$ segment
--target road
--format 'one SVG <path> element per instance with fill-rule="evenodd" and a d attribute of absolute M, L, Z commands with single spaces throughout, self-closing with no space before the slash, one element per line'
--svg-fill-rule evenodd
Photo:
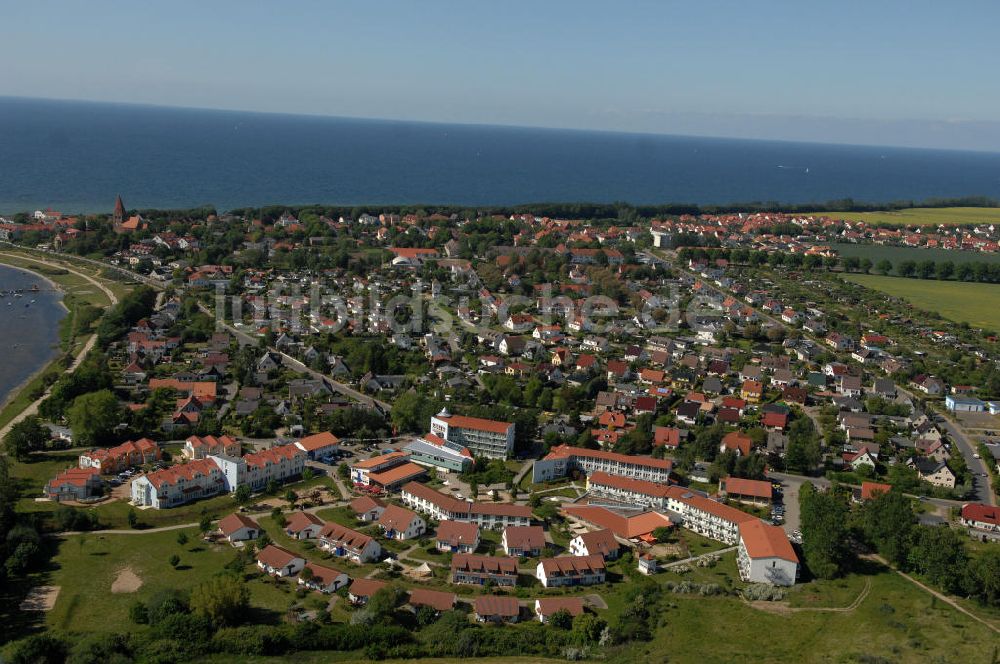
<path fill-rule="evenodd" d="M 0 256 L 4 256 L 27 260 L 50 267 L 65 270 L 88 281 L 105 294 L 109 299 L 112 307 L 119 301 L 114 293 L 104 285 L 88 275 L 68 267 L 60 263 L 55 263 L 41 259 L 17 254 L 0 253 Z M 4 437 L 14 425 L 28 417 L 36 414 L 42 401 L 49 396 L 50 390 L 46 389 L 42 396 L 29 405 L 6 425 L 0 429 L 0 440 Z M 76 370 L 96 343 L 97 335 L 93 334 L 77 354 L 70 366 L 64 372 L 71 373 Z"/>
<path fill-rule="evenodd" d="M 984 504 L 996 505 L 996 498 L 991 485 L 991 479 L 987 468 L 983 460 L 976 457 L 975 444 L 968 438 L 963 429 L 948 416 L 943 416 L 943 420 L 937 424 L 948 434 L 950 439 L 954 442 L 965 460 L 972 477 L 973 487 L 976 501 Z"/>
<path fill-rule="evenodd" d="M 298 373 L 326 382 L 333 390 L 358 402 L 380 411 L 384 414 L 388 414 L 391 408 L 391 404 L 365 394 L 318 371 L 312 369 L 293 357 L 273 347 L 268 347 L 269 351 L 281 357 L 282 365 Z M 217 321 L 217 326 L 222 328 L 234 335 L 240 344 L 257 346 L 259 339 L 239 330 L 230 324 Z M 214 317 L 214 311 L 202 303 L 198 303 L 201 312 Z"/>

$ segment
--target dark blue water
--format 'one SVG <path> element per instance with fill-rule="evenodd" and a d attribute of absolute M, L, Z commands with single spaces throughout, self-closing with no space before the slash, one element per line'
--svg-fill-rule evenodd
<path fill-rule="evenodd" d="M 0 291 L 30 288 L 36 284 L 42 291 L 37 293 L 25 293 L 22 297 L 0 296 L 0 405 L 4 402 L 11 391 L 59 355 L 59 322 L 67 313 L 61 302 L 62 294 L 52 290 L 51 284 L 34 274 L 16 268 L 0 265 Z"/>
<path fill-rule="evenodd" d="M 450 203 L 472 205 L 507 204 L 547 201 L 732 203 L 749 201 L 814 202 L 849 197 L 866 201 L 981 195 L 1000 198 L 1000 154 L 501 127 L 432 124 L 0 98 L 0 212 L 50 207 L 65 211 L 110 211 L 115 194 L 121 192 L 128 207 L 178 207 L 211 203 L 222 209 L 270 204 Z"/>

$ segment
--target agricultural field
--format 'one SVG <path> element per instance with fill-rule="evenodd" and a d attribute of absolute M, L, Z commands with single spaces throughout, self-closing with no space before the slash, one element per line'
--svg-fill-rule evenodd
<path fill-rule="evenodd" d="M 863 286 L 907 300 L 919 309 L 936 312 L 948 319 L 959 322 L 966 322 L 973 326 L 994 330 L 1000 329 L 1000 310 L 995 306 L 1000 300 L 1000 285 L 951 281 L 941 281 L 858 274 L 846 274 L 842 277 Z"/>
<path fill-rule="evenodd" d="M 811 214 L 827 216 L 831 218 L 878 224 L 934 226 L 939 225 L 955 225 L 989 223 L 1000 223 L 1000 208 L 974 207 L 946 207 L 942 208 L 914 208 L 891 211 L 865 212 L 817 212 Z"/>
<path fill-rule="evenodd" d="M 895 265 L 904 260 L 911 260 L 917 262 L 928 260 L 933 261 L 950 261 L 955 264 L 980 262 L 994 264 L 1000 263 L 1000 253 L 987 253 L 968 251 L 958 251 L 934 248 L 926 248 L 845 243 L 834 243 L 830 245 L 841 257 L 857 257 L 862 259 L 867 258 L 876 263 L 883 259 L 887 259 Z"/>

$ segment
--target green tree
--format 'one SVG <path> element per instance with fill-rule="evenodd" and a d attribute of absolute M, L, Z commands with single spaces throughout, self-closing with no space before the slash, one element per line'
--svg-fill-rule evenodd
<path fill-rule="evenodd" d="M 564 631 L 572 629 L 573 625 L 573 618 L 567 609 L 559 609 L 549 617 L 548 624 L 557 629 L 564 630 Z"/>
<path fill-rule="evenodd" d="M 138 524 L 138 515 L 135 509 L 130 508 L 127 514 L 127 521 L 129 526 L 134 529 Z"/>
<path fill-rule="evenodd" d="M 180 558 L 178 554 L 173 554 L 169 557 L 168 561 L 171 566 L 176 569 L 180 562 Z"/>
<path fill-rule="evenodd" d="M 895 565 L 903 565 L 906 561 L 915 520 L 910 500 L 898 491 L 891 491 L 877 495 L 865 503 L 860 512 L 860 524 L 865 537 L 879 553 Z"/>
<path fill-rule="evenodd" d="M 82 446 L 91 446 L 106 445 L 112 442 L 112 437 L 117 426 L 124 421 L 124 413 L 115 395 L 109 389 L 82 395 L 74 400 L 67 412 L 67 417 L 74 436 L 74 442 Z"/>
<path fill-rule="evenodd" d="M 892 263 L 887 259 L 880 259 L 876 265 L 876 271 L 883 275 L 889 274 L 892 270 Z"/>
<path fill-rule="evenodd" d="M 251 490 L 249 485 L 244 483 L 239 485 L 235 493 L 235 500 L 241 505 L 249 503 L 251 501 L 252 495 Z"/>
<path fill-rule="evenodd" d="M 800 513 L 805 561 L 810 571 L 819 578 L 835 578 L 844 572 L 850 560 L 847 523 L 849 507 L 846 497 L 836 491 L 817 492 L 810 483 L 804 483 L 800 490 Z"/>
<path fill-rule="evenodd" d="M 50 436 L 50 432 L 42 423 L 38 416 L 29 416 L 12 426 L 4 438 L 3 443 L 8 454 L 20 461 L 25 461 L 29 456 L 31 452 L 43 449 Z"/>
<path fill-rule="evenodd" d="M 176 540 L 179 545 L 183 547 L 188 543 L 189 539 L 186 533 L 180 532 L 177 536 Z"/>
<path fill-rule="evenodd" d="M 800 473 L 809 473 L 815 470 L 822 457 L 821 452 L 819 435 L 811 419 L 804 416 L 794 420 L 789 428 L 785 462 L 788 469 Z"/>
<path fill-rule="evenodd" d="M 908 558 L 910 567 L 923 575 L 934 584 L 950 593 L 955 593 L 961 591 L 965 582 L 969 559 L 965 541 L 967 536 L 949 528 L 939 527 L 918 526 L 914 531 L 913 542 Z"/>
<path fill-rule="evenodd" d="M 193 613 L 208 619 L 217 627 L 238 625 L 246 614 L 249 607 L 250 596 L 249 587 L 238 577 L 226 575 L 219 575 L 197 586 L 192 590 L 190 598 L 190 608 Z"/>

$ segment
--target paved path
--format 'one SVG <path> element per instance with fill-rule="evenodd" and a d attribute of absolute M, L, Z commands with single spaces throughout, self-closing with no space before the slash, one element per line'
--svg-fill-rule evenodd
<path fill-rule="evenodd" d="M 63 269 L 88 281 L 102 291 L 109 299 L 111 306 L 117 304 L 118 300 L 114 293 L 105 286 L 90 276 L 59 263 L 55 263 L 36 258 L 15 254 L 0 252 L 0 256 L 21 259 L 58 269 Z M 30 404 L 10 421 L 10 422 L 0 429 L 0 440 L 8 433 L 12 427 L 26 418 L 36 414 L 42 401 L 49 396 L 50 390 L 46 389 L 42 396 Z M 76 370 L 96 343 L 97 335 L 93 334 L 77 354 L 70 366 L 64 372 L 71 373 Z"/>

